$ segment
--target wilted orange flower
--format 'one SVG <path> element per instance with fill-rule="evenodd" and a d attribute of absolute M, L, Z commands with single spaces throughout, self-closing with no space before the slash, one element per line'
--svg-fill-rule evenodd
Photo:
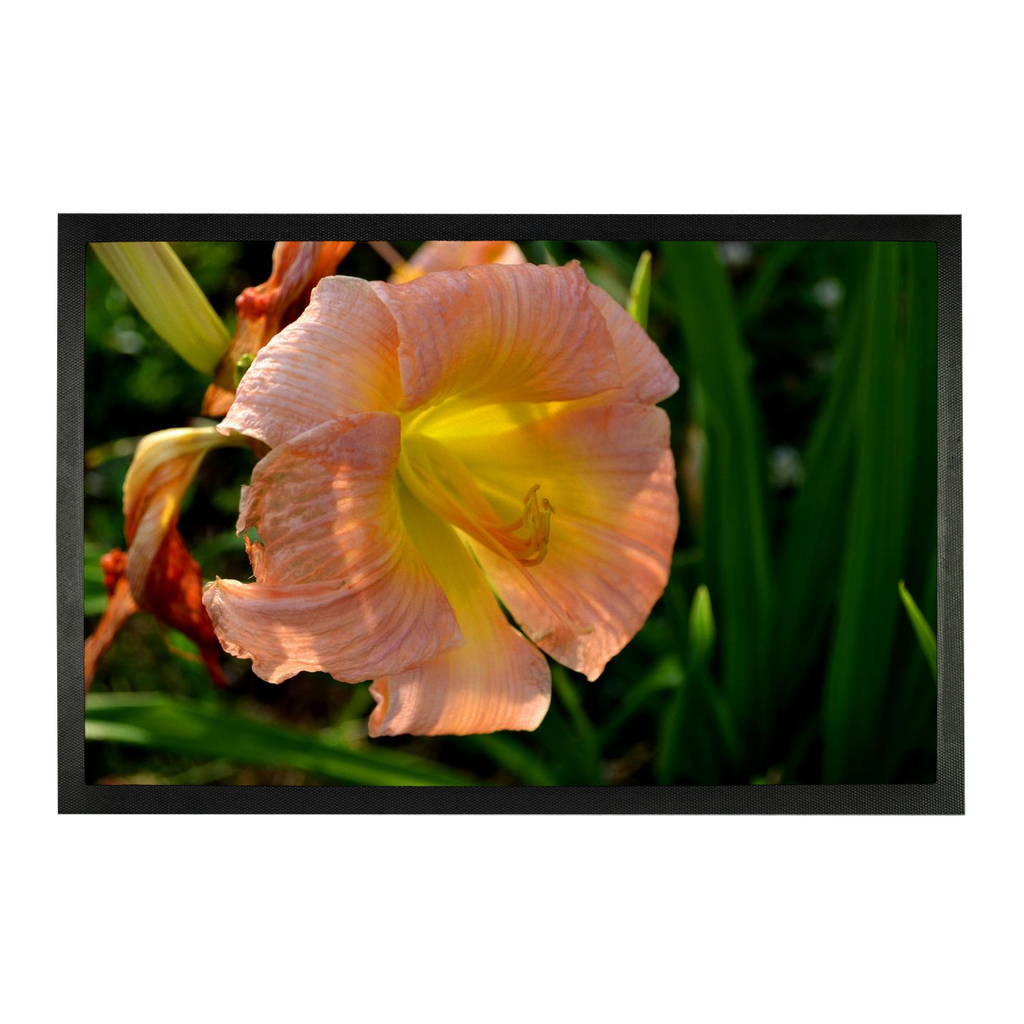
<path fill-rule="evenodd" d="M 181 503 L 206 453 L 213 448 L 244 442 L 240 437 L 226 437 L 211 427 L 170 429 L 145 436 L 139 443 L 124 484 L 125 535 L 129 546 L 127 555 L 115 549 L 101 560 L 109 604 L 94 635 L 88 639 L 86 650 L 86 686 L 90 683 L 97 661 L 127 617 L 137 610 L 149 611 L 165 623 L 194 640 L 213 680 L 221 686 L 225 681 L 219 662 L 222 653 L 202 602 L 202 579 L 200 568 L 189 553 L 177 527 Z"/>
<path fill-rule="evenodd" d="M 129 546 L 127 555 L 116 549 L 101 559 L 109 601 L 96 630 L 85 642 L 85 683 L 88 690 L 100 657 L 108 649 L 124 622 L 137 610 L 147 611 L 194 640 L 214 682 L 222 686 L 225 681 L 220 665 L 221 652 L 203 603 L 201 569 L 190 555 L 176 525 L 181 502 L 206 452 L 232 442 L 210 427 L 161 431 L 143 438 L 137 447 L 124 487 L 125 536 Z M 264 284 L 244 290 L 236 301 L 239 314 L 237 331 L 204 398 L 204 411 L 211 416 L 223 416 L 233 399 L 240 358 L 254 356 L 278 330 L 301 314 L 317 281 L 333 271 L 355 242 L 282 242 L 275 243 L 271 276 Z M 160 333 L 196 365 L 213 350 L 222 353 L 213 329 L 218 326 L 226 346 L 227 331 L 167 243 L 106 243 L 95 246 L 98 255 L 141 312 L 159 323 Z"/>
<path fill-rule="evenodd" d="M 462 734 L 537 727 L 550 703 L 550 672 L 540 649 L 594 680 L 641 626 L 666 585 L 679 516 L 667 416 L 654 406 L 679 386 L 675 373 L 637 323 L 577 267 L 491 266 L 432 274 L 399 286 L 338 277 L 322 280 L 304 314 L 263 349 L 243 379 L 221 430 L 241 432 L 270 446 L 243 493 L 238 529 L 245 534 L 256 582 L 214 581 L 203 598 L 225 650 L 252 660 L 255 673 L 272 682 L 320 669 L 343 681 L 374 680 L 370 734 Z M 506 621 L 492 586 L 530 640 Z"/>
<path fill-rule="evenodd" d="M 85 690 L 89 690 L 99 660 L 113 642 L 125 621 L 139 609 L 133 597 L 125 574 L 127 559 L 125 552 L 115 549 L 100 557 L 100 565 L 104 575 L 104 583 L 107 594 L 107 604 L 95 631 L 85 640 L 84 656 Z"/>
<path fill-rule="evenodd" d="M 253 358 L 282 327 L 295 319 L 307 305 L 311 291 L 322 278 L 333 273 L 342 259 L 355 245 L 355 241 L 302 242 L 298 241 L 278 241 L 273 249 L 271 277 L 263 284 L 243 290 L 236 300 L 238 319 L 235 335 L 218 368 L 215 380 L 208 388 L 203 405 L 203 414 L 215 418 L 223 416 L 233 400 L 239 361 Z"/>

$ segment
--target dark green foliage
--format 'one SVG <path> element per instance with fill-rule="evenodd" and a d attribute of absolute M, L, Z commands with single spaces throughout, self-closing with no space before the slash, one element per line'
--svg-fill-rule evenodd
<path fill-rule="evenodd" d="M 152 693 L 114 694 L 91 694 L 86 701 L 85 726 L 86 740 L 103 740 L 155 748 L 194 757 L 224 759 L 240 764 L 292 767 L 338 783 L 358 785 L 466 785 L 472 781 L 458 773 L 395 751 L 356 752 L 337 741 L 332 742 L 228 712 L 216 700 L 188 701 Z"/>
<path fill-rule="evenodd" d="M 774 597 L 765 506 L 765 457 L 750 378 L 750 362 L 742 340 L 730 285 L 713 244 L 699 242 L 662 242 L 668 280 L 677 304 L 691 366 L 702 393 L 703 423 L 708 449 L 702 522 L 705 577 L 722 618 L 722 673 L 726 696 L 736 713 L 743 734 L 752 749 L 762 750 L 771 725 L 772 701 L 768 656 L 770 623 Z"/>

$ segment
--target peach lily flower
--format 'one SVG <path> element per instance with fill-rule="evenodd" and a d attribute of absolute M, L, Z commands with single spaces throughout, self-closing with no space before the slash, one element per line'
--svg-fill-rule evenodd
<path fill-rule="evenodd" d="M 220 430 L 239 432 L 271 446 L 243 493 L 238 528 L 245 535 L 256 583 L 216 579 L 203 595 L 217 634 L 227 652 L 252 660 L 256 674 L 278 683 L 302 671 L 326 671 L 342 682 L 374 681 L 370 735 L 476 733 L 537 727 L 550 704 L 550 672 L 541 650 L 593 680 L 640 628 L 666 585 L 679 517 L 667 415 L 654 405 L 679 387 L 674 371 L 638 324 L 574 264 L 566 268 L 494 265 L 428 275 L 401 286 L 333 276 L 320 282 L 305 313 L 257 355 Z M 507 622 L 492 587 L 527 635 Z"/>

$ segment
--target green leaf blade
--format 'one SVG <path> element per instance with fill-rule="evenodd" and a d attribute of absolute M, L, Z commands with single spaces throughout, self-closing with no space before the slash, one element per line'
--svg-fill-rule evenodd
<path fill-rule="evenodd" d="M 902 580 L 898 583 L 898 592 L 920 646 L 921 651 L 925 658 L 933 677 L 937 680 L 937 647 L 935 635 L 930 625 L 904 584 Z"/>
<path fill-rule="evenodd" d="M 87 696 L 85 715 L 85 740 L 125 743 L 195 757 L 227 760 L 237 764 L 293 767 L 346 785 L 459 785 L 472 784 L 464 775 L 397 751 L 378 749 L 369 751 L 355 750 L 299 731 L 246 718 L 216 702 L 202 702 L 152 693 L 107 694 L 98 693 Z"/>
<path fill-rule="evenodd" d="M 157 334 L 195 369 L 212 376 L 231 340 L 224 324 L 171 246 L 165 242 L 94 242 L 91 247 L 117 284 Z"/>
<path fill-rule="evenodd" d="M 857 394 L 856 461 L 837 607 L 837 624 L 826 675 L 823 710 L 823 777 L 825 782 L 865 782 L 880 781 L 879 736 L 884 714 L 890 658 L 897 620 L 893 588 L 900 578 L 904 548 L 902 424 L 898 300 L 900 285 L 900 243 L 872 243 L 864 301 L 864 354 Z"/>
<path fill-rule="evenodd" d="M 866 349 L 863 343 L 864 290 L 869 249 L 867 243 L 849 243 L 853 258 L 839 339 L 836 368 L 807 449 L 805 479 L 796 498 L 779 565 L 779 598 L 772 660 L 780 702 L 785 705 L 804 678 L 824 638 L 829 619 L 834 610 L 846 536 L 850 494 L 855 466 L 857 420 L 855 410 Z"/>
<path fill-rule="evenodd" d="M 766 462 L 750 372 L 730 284 L 713 244 L 701 242 L 669 242 L 661 244 L 666 276 L 680 315 L 687 353 L 704 398 L 707 445 L 703 550 L 706 579 L 720 612 L 723 681 L 726 695 L 751 750 L 761 747 L 771 727 L 773 702 L 769 665 L 770 627 L 774 600 L 773 573 L 769 552 L 766 501 Z"/>

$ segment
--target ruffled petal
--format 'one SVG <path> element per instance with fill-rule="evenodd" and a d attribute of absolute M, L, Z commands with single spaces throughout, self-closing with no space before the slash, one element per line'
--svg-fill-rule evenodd
<path fill-rule="evenodd" d="M 400 420 L 390 413 L 367 413 L 326 422 L 275 448 L 257 466 L 243 497 L 239 533 L 254 527 L 260 539 L 249 547 L 257 583 L 218 580 L 207 588 L 204 600 L 223 648 L 234 655 L 252 659 L 254 673 L 271 682 L 279 682 L 303 671 L 325 671 L 341 681 L 355 682 L 411 668 L 462 642 L 452 607 L 401 523 L 392 479 L 400 450 Z"/>
<path fill-rule="evenodd" d="M 404 285 L 372 284 L 397 321 L 400 340 L 399 357 L 403 395 L 402 408 L 408 410 L 453 398 L 474 403 L 539 402 L 576 399 L 616 388 L 620 381 L 614 346 L 604 318 L 589 298 L 589 284 L 578 264 L 567 267 L 491 265 L 428 275 Z"/>
<path fill-rule="evenodd" d="M 366 281 L 342 277 L 328 277 L 317 285 L 302 316 L 279 333 L 258 355 L 241 380 L 234 402 L 219 429 L 226 432 L 232 430 L 257 438 L 274 447 L 332 419 L 360 412 L 396 410 L 400 402 L 401 386 L 398 365 L 398 338 L 394 319 Z"/>
<path fill-rule="evenodd" d="M 606 292 L 596 285 L 590 285 L 590 298 L 603 315 L 615 346 L 621 381 L 621 390 L 603 400 L 627 403 L 656 404 L 678 391 L 679 377 L 655 344 L 630 314 Z"/>
<path fill-rule="evenodd" d="M 247 288 L 236 299 L 238 318 L 235 334 L 230 347 L 218 366 L 215 380 L 207 389 L 202 410 L 204 415 L 218 418 L 223 416 L 230 406 L 237 386 L 236 369 L 242 357 L 254 357 L 282 328 L 296 319 L 307 306 L 312 289 L 324 277 L 334 272 L 338 264 L 356 243 L 349 241 L 307 242 L 280 241 L 275 244 L 272 257 L 272 271 L 269 279 L 259 286 Z"/>
<path fill-rule="evenodd" d="M 408 262 L 398 267 L 390 279 L 392 283 L 404 283 L 429 273 L 489 264 L 502 264 L 513 265 L 527 263 L 526 258 L 517 245 L 510 241 L 428 241 L 417 250 Z"/>
<path fill-rule="evenodd" d="M 370 690 L 378 704 L 369 720 L 369 734 L 376 737 L 409 733 L 419 735 L 458 735 L 487 733 L 499 730 L 532 730 L 541 723 L 550 703 L 550 673 L 545 657 L 507 622 L 475 560 L 455 531 L 403 490 L 401 499 L 403 515 L 414 541 L 423 552 L 454 607 L 465 644 L 410 671 L 376 679 Z"/>
<path fill-rule="evenodd" d="M 499 515 L 514 517 L 528 489 L 537 486 L 554 507 L 546 554 L 541 564 L 525 569 L 474 542 L 474 550 L 501 598 L 528 637 L 560 662 L 594 679 L 641 627 L 666 586 L 679 519 L 674 462 L 669 446 L 669 422 L 663 410 L 647 405 L 611 404 L 566 410 L 494 436 L 451 440 L 451 447 L 487 494 Z"/>

